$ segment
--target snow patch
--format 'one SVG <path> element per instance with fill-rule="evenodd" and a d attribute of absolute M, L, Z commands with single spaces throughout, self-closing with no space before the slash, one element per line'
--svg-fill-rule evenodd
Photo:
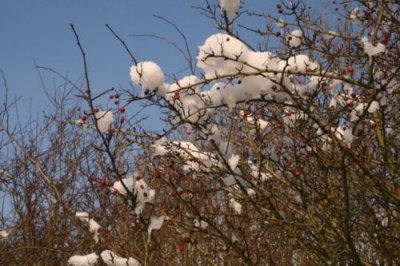
<path fill-rule="evenodd" d="M 77 255 L 71 256 L 68 260 L 68 265 L 77 266 L 91 266 L 97 264 L 97 261 L 99 257 L 96 253 L 90 253 L 92 254 L 84 255 Z"/>
<path fill-rule="evenodd" d="M 156 216 L 152 216 L 151 219 L 150 224 L 148 228 L 148 240 L 150 243 L 150 239 L 152 230 L 159 230 L 161 228 L 166 217 L 166 216 L 163 215 L 158 217 Z"/>
<path fill-rule="evenodd" d="M 232 21 L 238 14 L 240 6 L 240 0 L 221 0 L 219 1 L 222 11 L 225 11 L 227 14 L 228 19 Z"/>
<path fill-rule="evenodd" d="M 108 266 L 141 266 L 141 264 L 135 259 L 131 257 L 127 258 L 125 258 L 121 257 L 110 250 L 104 250 L 100 255 L 104 263 Z"/>
<path fill-rule="evenodd" d="M 110 126 L 114 121 L 113 115 L 111 111 L 100 111 L 96 113 L 95 112 L 95 116 L 97 121 L 97 125 L 100 132 L 103 133 L 107 131 L 110 127 Z"/>
<path fill-rule="evenodd" d="M 133 84 L 141 86 L 144 94 L 146 94 L 150 91 L 155 91 L 160 88 L 164 91 L 162 87 L 164 86 L 164 74 L 160 67 L 155 63 L 151 61 L 143 61 L 145 62 L 140 62 L 136 65 L 132 65 L 130 72 L 131 80 Z"/>

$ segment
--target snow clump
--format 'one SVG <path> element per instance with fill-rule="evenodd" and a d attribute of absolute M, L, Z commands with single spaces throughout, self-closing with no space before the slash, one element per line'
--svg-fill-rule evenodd
<path fill-rule="evenodd" d="M 152 92 L 160 90 L 162 92 L 165 86 L 164 83 L 164 74 L 160 67 L 155 63 L 151 61 L 143 61 L 145 62 L 140 62 L 136 65 L 132 65 L 130 72 L 131 80 L 133 84 L 141 86 L 144 94 L 148 94 L 148 92 Z"/>
<path fill-rule="evenodd" d="M 150 243 L 150 239 L 152 230 L 158 230 L 162 227 L 163 223 L 167 216 L 163 215 L 158 217 L 157 216 L 153 216 L 152 215 L 150 224 L 148 228 L 148 240 Z"/>
<path fill-rule="evenodd" d="M 71 256 L 68 260 L 68 265 L 77 266 L 89 266 L 96 265 L 99 257 L 96 253 L 91 253 L 91 254 L 80 256 L 82 255 L 77 255 Z"/>
<path fill-rule="evenodd" d="M 110 127 L 110 126 L 114 121 L 113 115 L 111 111 L 100 111 L 96 113 L 95 112 L 95 116 L 97 121 L 97 125 L 100 132 L 103 133 L 107 131 Z"/>
<path fill-rule="evenodd" d="M 202 46 L 199 47 L 199 53 L 197 59 L 197 66 L 203 70 L 206 78 L 214 78 L 218 76 L 238 73 L 243 69 L 243 65 L 241 62 L 246 62 L 249 52 L 249 51 L 246 45 L 236 38 L 227 34 L 217 33 L 209 37 Z"/>
<path fill-rule="evenodd" d="M 240 0 L 221 0 L 219 1 L 222 11 L 225 11 L 229 20 L 232 21 L 238 14 L 240 7 Z"/>
<path fill-rule="evenodd" d="M 125 258 L 121 257 L 110 250 L 104 250 L 100 255 L 104 263 L 108 266 L 140 266 L 141 264 L 135 259 L 131 257 L 127 258 Z"/>
<path fill-rule="evenodd" d="M 369 57 L 369 62 L 371 65 L 372 59 L 372 57 L 385 52 L 386 48 L 384 44 L 380 43 L 378 43 L 375 47 L 370 41 L 369 43 L 368 38 L 364 37 L 363 36 L 362 40 L 364 51 Z"/>
<path fill-rule="evenodd" d="M 286 40 L 288 44 L 291 48 L 296 48 L 300 46 L 302 42 L 302 35 L 303 35 L 301 30 L 293 30 L 286 38 Z"/>

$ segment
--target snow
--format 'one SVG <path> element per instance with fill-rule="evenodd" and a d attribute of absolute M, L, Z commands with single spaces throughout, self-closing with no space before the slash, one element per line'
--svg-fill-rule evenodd
<path fill-rule="evenodd" d="M 98 243 L 99 239 L 99 233 L 98 231 L 101 227 L 95 220 L 91 218 L 89 220 L 89 214 L 86 212 L 76 212 L 75 217 L 76 217 L 83 222 L 88 223 L 89 231 L 89 232 L 94 234 L 94 236 L 93 237 L 95 242 Z"/>
<path fill-rule="evenodd" d="M 96 265 L 99 257 L 96 253 L 91 253 L 91 254 L 80 256 L 82 255 L 77 255 L 71 256 L 68 260 L 68 265 L 77 266 L 89 266 Z"/>
<path fill-rule="evenodd" d="M 159 230 L 163 224 L 164 220 L 165 220 L 166 216 L 163 215 L 158 217 L 156 216 L 152 216 L 151 219 L 150 224 L 148 228 L 148 241 L 150 241 L 151 234 L 152 230 Z"/>
<path fill-rule="evenodd" d="M 249 52 L 249 51 L 246 45 L 236 38 L 227 34 L 218 33 L 208 37 L 204 44 L 199 47 L 199 53 L 197 57 L 197 66 L 204 71 L 205 78 L 215 78 L 216 76 L 239 73 L 243 69 L 243 65 L 241 62 L 246 62 Z"/>
<path fill-rule="evenodd" d="M 136 205 L 135 210 L 136 214 L 140 215 L 144 208 L 145 203 L 154 201 L 155 195 L 155 190 L 149 188 L 147 184 L 143 179 L 135 180 L 138 175 L 140 174 L 136 173 L 134 175 L 123 179 L 120 181 L 116 181 L 110 189 L 112 191 L 116 191 L 120 195 L 126 195 L 130 192 L 133 192 L 136 196 Z M 127 187 L 128 191 L 123 187 L 123 183 Z"/>
<path fill-rule="evenodd" d="M 369 57 L 369 62 L 371 65 L 372 59 L 372 57 L 385 52 L 386 48 L 382 43 L 378 43 L 375 47 L 371 42 L 369 42 L 367 37 L 363 37 L 362 40 L 364 51 Z"/>
<path fill-rule="evenodd" d="M 169 90 L 165 97 L 168 102 L 175 107 L 175 108 L 185 120 L 188 120 L 192 123 L 196 123 L 204 121 L 208 117 L 208 113 L 205 108 L 205 104 L 201 97 L 199 88 L 195 84 L 201 83 L 200 82 L 199 78 L 193 75 L 184 77 L 171 85 L 170 84 Z"/>
<path fill-rule="evenodd" d="M 248 196 L 252 197 L 256 195 L 256 193 L 253 189 L 249 188 L 246 190 Z"/>
<path fill-rule="evenodd" d="M 363 114 L 366 107 L 366 104 L 364 103 L 360 103 L 351 111 L 350 116 L 350 121 L 353 122 L 357 121 Z"/>
<path fill-rule="evenodd" d="M 368 109 L 368 112 L 372 114 L 373 113 L 379 109 L 380 107 L 379 102 L 375 101 L 372 101 Z"/>
<path fill-rule="evenodd" d="M 246 118 L 247 122 L 252 125 L 256 125 L 260 130 L 265 130 L 269 124 L 269 122 L 264 120 L 260 118 L 256 118 L 252 115 L 247 115 Z M 240 112 L 241 116 L 244 116 L 244 112 L 242 111 Z"/>
<path fill-rule="evenodd" d="M 141 86 L 144 94 L 149 91 L 155 92 L 157 89 L 161 87 L 160 94 L 162 94 L 165 90 L 165 88 L 161 88 L 164 86 L 164 74 L 160 67 L 155 63 L 151 61 L 143 61 L 145 62 L 140 62 L 136 65 L 132 65 L 130 72 L 131 80 L 133 84 Z"/>
<path fill-rule="evenodd" d="M 88 221 L 89 225 L 89 232 L 94 234 L 93 238 L 96 243 L 100 242 L 99 241 L 99 234 L 98 230 L 102 227 L 93 219 L 91 219 Z"/>
<path fill-rule="evenodd" d="M 268 173 L 260 171 L 259 167 L 258 167 L 250 161 L 248 161 L 248 165 L 250 166 L 251 174 L 254 178 L 259 178 L 261 182 L 264 182 L 273 177 Z"/>
<path fill-rule="evenodd" d="M 352 132 L 351 128 L 344 128 L 343 126 L 339 126 L 336 130 L 335 134 L 338 139 L 343 141 L 346 144 L 350 146 L 352 144 L 354 137 L 352 133 Z"/>
<path fill-rule="evenodd" d="M 131 177 L 125 178 L 120 181 L 115 181 L 112 187 L 112 190 L 116 191 L 120 194 L 122 195 L 126 195 L 129 193 L 127 192 L 132 192 L 134 185 L 134 179 L 132 175 Z M 124 188 L 123 184 L 125 185 L 128 190 L 128 191 Z"/>
<path fill-rule="evenodd" d="M 87 128 L 88 128 L 88 124 L 80 118 L 76 120 L 75 119 L 75 124 L 82 127 L 84 132 L 86 132 Z"/>
<path fill-rule="evenodd" d="M 80 220 L 84 222 L 88 222 L 89 220 L 89 214 L 86 212 L 76 212 L 75 216 Z"/>
<path fill-rule="evenodd" d="M 240 159 L 240 156 L 235 154 L 234 154 L 229 158 L 228 163 L 230 168 L 233 172 L 235 170 L 237 166 Z"/>
<path fill-rule="evenodd" d="M 356 8 L 352 10 L 349 17 L 351 19 L 349 20 L 355 21 L 359 21 L 361 16 L 361 10 L 358 8 Z"/>
<path fill-rule="evenodd" d="M 97 120 L 97 125 L 100 132 L 103 133 L 107 131 L 110 127 L 110 126 L 114 121 L 113 115 L 111 111 L 97 111 L 99 112 L 95 113 L 95 116 Z"/>
<path fill-rule="evenodd" d="M 8 238 L 9 234 L 6 230 L 2 229 L 4 230 L 0 230 L 0 238 Z"/>
<path fill-rule="evenodd" d="M 286 40 L 288 44 L 291 48 L 296 48 L 300 46 L 302 42 L 302 40 L 301 40 L 303 35 L 301 30 L 293 30 L 286 38 Z"/>
<path fill-rule="evenodd" d="M 206 102 L 207 105 L 216 106 L 222 105 L 224 103 L 223 98 L 222 91 L 225 86 L 225 84 L 220 82 L 215 84 L 207 91 L 205 91 L 201 93 L 202 100 Z"/>
<path fill-rule="evenodd" d="M 267 65 L 269 64 L 273 57 L 272 53 L 268 52 L 260 52 L 248 51 L 248 54 L 246 60 L 246 65 L 244 68 L 245 71 L 248 72 L 256 70 L 265 70 Z"/>
<path fill-rule="evenodd" d="M 228 19 L 231 21 L 237 16 L 240 8 L 240 0 L 220 0 L 219 2 L 222 10 L 225 11 L 226 11 Z"/>
<path fill-rule="evenodd" d="M 308 56 L 304 55 L 298 55 L 296 56 L 291 57 L 286 61 L 282 60 L 279 64 L 279 68 L 282 72 L 285 68 L 285 70 L 290 71 L 296 71 L 304 73 L 309 70 L 313 71 L 317 70 L 318 66 L 317 64 L 311 61 L 310 60 Z"/>
<path fill-rule="evenodd" d="M 136 194 L 136 204 L 135 213 L 139 215 L 140 215 L 144 208 L 146 202 L 151 202 L 152 199 L 149 197 L 154 197 L 155 192 L 150 190 L 146 182 L 142 179 L 135 181 L 134 185 L 134 189 Z M 150 195 L 153 194 L 153 196 Z"/>
<path fill-rule="evenodd" d="M 194 227 L 200 228 L 202 229 L 206 229 L 208 227 L 208 223 L 206 221 L 195 219 L 194 222 Z"/>
<path fill-rule="evenodd" d="M 282 28 L 284 28 L 286 25 L 287 24 L 286 21 L 281 18 L 276 22 L 277 27 Z"/>
<path fill-rule="evenodd" d="M 241 214 L 242 209 L 242 205 L 239 203 L 233 198 L 232 197 L 229 201 L 229 205 L 231 209 L 232 208 L 235 212 L 237 214 Z"/>
<path fill-rule="evenodd" d="M 125 258 L 121 257 L 110 250 L 103 250 L 100 255 L 104 263 L 108 266 L 140 266 L 141 264 L 135 259 L 131 257 L 127 258 Z"/>

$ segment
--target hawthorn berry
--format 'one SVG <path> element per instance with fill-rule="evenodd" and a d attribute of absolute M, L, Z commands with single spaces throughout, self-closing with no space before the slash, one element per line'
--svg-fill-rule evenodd
<path fill-rule="evenodd" d="M 353 101 L 348 101 L 347 103 L 347 107 L 352 108 L 354 106 Z"/>
<path fill-rule="evenodd" d="M 84 121 L 83 122 L 87 120 L 87 116 L 83 115 L 80 117 L 80 120 Z"/>
<path fill-rule="evenodd" d="M 352 66 L 348 66 L 346 70 L 348 71 L 346 72 L 353 73 L 354 72 L 354 68 Z"/>
<path fill-rule="evenodd" d="M 181 242 L 185 243 L 189 243 L 190 241 L 190 237 L 186 236 L 182 236 L 184 237 L 181 237 Z"/>
<path fill-rule="evenodd" d="M 101 186 L 105 187 L 106 185 L 107 187 L 107 180 L 104 178 L 102 178 L 99 182 Z"/>

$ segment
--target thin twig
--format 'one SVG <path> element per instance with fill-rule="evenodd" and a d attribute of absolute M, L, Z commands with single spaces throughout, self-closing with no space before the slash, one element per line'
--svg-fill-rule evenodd
<path fill-rule="evenodd" d="M 136 59 L 133 54 L 127 46 L 124 40 L 117 35 L 115 31 L 108 25 L 110 24 L 105 24 L 106 26 L 111 32 L 121 43 L 124 47 L 130 56 L 135 65 L 139 64 L 138 63 Z"/>

